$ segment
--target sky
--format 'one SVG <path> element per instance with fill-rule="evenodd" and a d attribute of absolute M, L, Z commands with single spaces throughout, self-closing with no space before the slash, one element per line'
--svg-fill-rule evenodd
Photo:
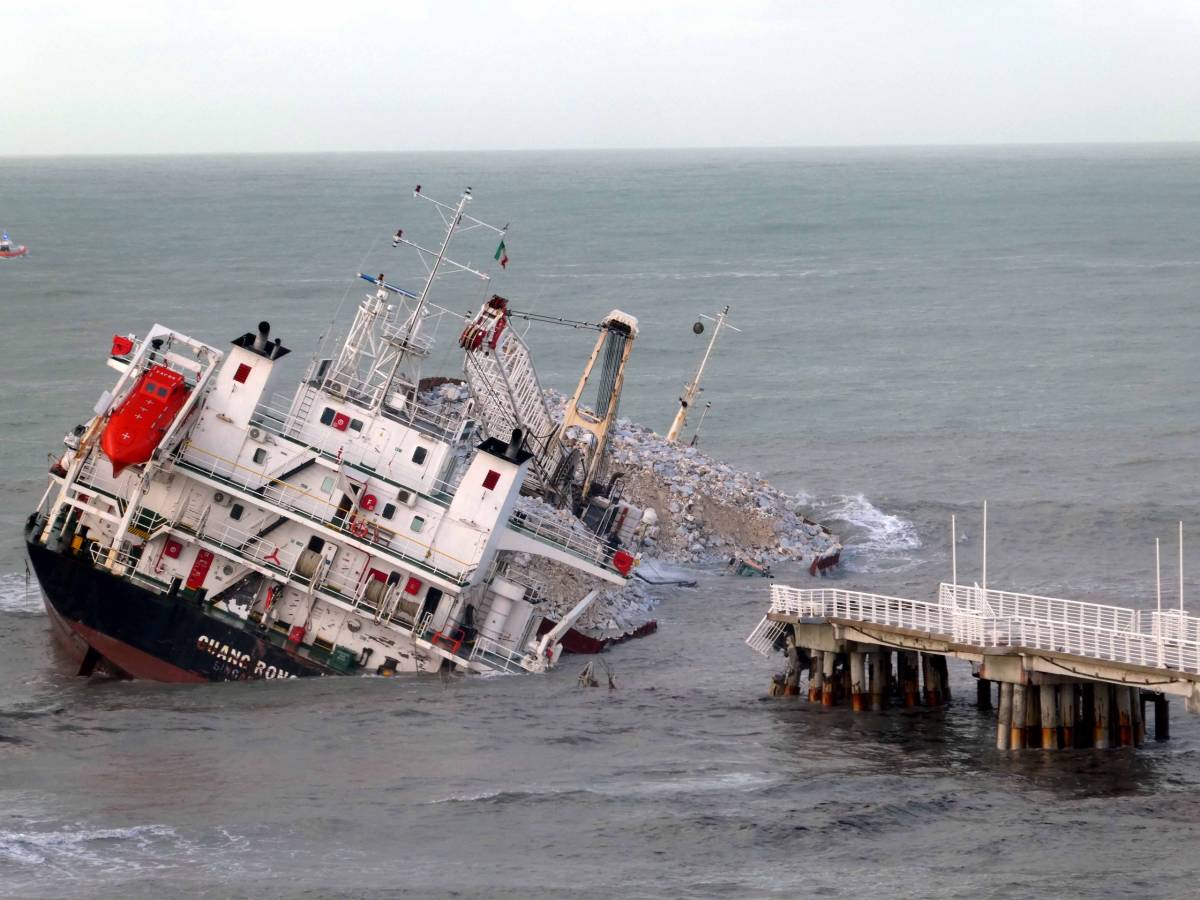
<path fill-rule="evenodd" d="M 689 0 L 491 0 L 322 0 L 160 0 L 34 0 L 0 18 L 0 155 L 48 154 L 820 146 L 1200 141 L 1200 0 L 820 0 Z"/>

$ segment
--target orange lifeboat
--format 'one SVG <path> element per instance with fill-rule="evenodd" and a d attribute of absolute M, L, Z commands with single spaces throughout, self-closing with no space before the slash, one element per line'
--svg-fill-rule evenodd
<path fill-rule="evenodd" d="M 187 399 L 189 391 L 181 374 L 163 366 L 155 365 L 142 375 L 136 385 L 113 413 L 101 437 L 101 448 L 112 464 L 114 478 L 126 467 L 147 462 L 161 441 Z"/>

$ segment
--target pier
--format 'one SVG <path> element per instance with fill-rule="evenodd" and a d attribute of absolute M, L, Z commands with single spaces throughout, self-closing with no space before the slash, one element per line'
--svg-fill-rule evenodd
<path fill-rule="evenodd" d="M 838 589 L 805 590 L 773 584 L 770 609 L 746 640 L 759 653 L 784 652 L 788 669 L 771 682 L 772 695 L 803 696 L 824 706 L 846 706 L 856 713 L 896 708 L 938 708 L 952 700 L 948 666 L 951 659 L 969 662 L 976 681 L 974 704 L 996 714 L 996 748 L 1002 750 L 1134 747 L 1142 744 L 1148 733 L 1157 741 L 1169 739 L 1169 696 L 1183 697 L 1188 712 L 1200 712 L 1200 619 L 1179 611 L 1152 611 L 986 589 L 976 586 L 941 584 L 935 601 L 923 601 Z M 1146 709 L 1152 710 L 1152 724 L 1147 728 Z"/>

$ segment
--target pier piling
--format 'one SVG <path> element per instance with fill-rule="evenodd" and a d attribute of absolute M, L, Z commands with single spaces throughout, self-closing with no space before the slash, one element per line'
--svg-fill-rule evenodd
<path fill-rule="evenodd" d="M 1072 749 L 1075 745 L 1075 728 L 1078 690 L 1076 684 L 1063 684 L 1058 686 L 1059 716 L 1059 724 L 1061 728 L 1062 738 L 1060 746 L 1064 749 Z"/>
<path fill-rule="evenodd" d="M 992 709 L 991 689 L 991 682 L 979 676 L 976 683 L 977 694 L 976 701 L 977 708 L 981 710 L 988 710 Z"/>
<path fill-rule="evenodd" d="M 867 701 L 865 664 L 864 653 L 856 651 L 849 652 L 850 690 L 850 700 L 852 712 L 861 712 L 867 710 Z"/>
<path fill-rule="evenodd" d="M 1054 685 L 1042 684 L 1040 688 L 1039 708 L 1041 724 L 1041 748 L 1047 750 L 1059 750 L 1058 737 L 1058 727 L 1059 709 L 1057 693 Z"/>
<path fill-rule="evenodd" d="M 822 698 L 823 684 L 823 653 L 817 649 L 810 652 L 809 683 L 808 698 L 810 702 L 820 702 Z"/>
<path fill-rule="evenodd" d="M 1013 684 L 1003 682 L 999 684 L 998 719 L 996 738 L 996 747 L 1000 750 L 1011 749 L 1011 733 L 1013 709 Z"/>
<path fill-rule="evenodd" d="M 883 651 L 877 648 L 869 654 L 869 708 L 873 711 L 881 711 L 883 707 L 884 686 L 883 681 Z"/>
<path fill-rule="evenodd" d="M 1169 740 L 1170 735 L 1169 728 L 1169 702 L 1167 697 L 1161 693 L 1155 695 L 1153 700 L 1154 706 L 1154 736 L 1156 742 Z"/>
<path fill-rule="evenodd" d="M 1097 749 L 1108 749 L 1110 745 L 1109 733 L 1111 724 L 1110 701 L 1110 687 L 1106 684 L 1098 683 L 1094 686 L 1093 721 L 1093 746 Z"/>
<path fill-rule="evenodd" d="M 1026 745 L 1025 730 L 1026 708 L 1027 691 L 1024 685 L 1012 685 L 1012 697 L 1010 727 L 1009 749 L 1025 749 Z"/>
<path fill-rule="evenodd" d="M 916 708 L 919 704 L 919 654 L 914 651 L 902 651 L 897 654 L 898 669 L 902 683 L 902 691 L 905 708 Z"/>
<path fill-rule="evenodd" d="M 1118 747 L 1129 747 L 1133 745 L 1132 713 L 1131 708 L 1130 689 L 1122 687 L 1115 687 L 1116 699 L 1116 716 L 1118 740 Z"/>
<path fill-rule="evenodd" d="M 823 706 L 830 707 L 835 705 L 835 682 L 834 675 L 836 656 L 835 652 L 822 651 L 822 687 L 821 702 Z"/>

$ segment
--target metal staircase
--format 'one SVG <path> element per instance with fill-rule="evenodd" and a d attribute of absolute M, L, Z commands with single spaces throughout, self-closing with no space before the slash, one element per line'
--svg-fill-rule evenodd
<path fill-rule="evenodd" d="M 534 455 L 534 465 L 531 474 L 540 487 L 548 485 L 558 462 L 558 455 L 552 441 L 558 428 L 549 411 L 527 346 L 518 334 L 506 329 L 494 351 L 485 345 L 465 353 L 464 368 L 468 384 L 475 402 L 479 421 L 489 436 L 507 440 L 514 429 L 521 429 L 526 439 L 526 446 Z"/>

